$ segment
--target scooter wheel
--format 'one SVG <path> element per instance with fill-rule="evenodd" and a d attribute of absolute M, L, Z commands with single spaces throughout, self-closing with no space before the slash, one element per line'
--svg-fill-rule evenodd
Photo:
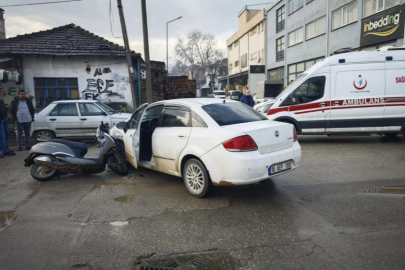
<path fill-rule="evenodd" d="M 113 156 L 109 158 L 108 163 L 108 167 L 115 173 L 123 176 L 127 175 L 129 170 L 127 165 L 126 162 L 122 162 L 120 163 L 115 156 Z"/>
<path fill-rule="evenodd" d="M 31 166 L 31 176 L 35 179 L 39 181 L 46 181 L 50 180 L 57 175 L 57 171 L 56 169 L 52 169 L 47 166 L 38 164 L 35 163 L 35 164 Z"/>

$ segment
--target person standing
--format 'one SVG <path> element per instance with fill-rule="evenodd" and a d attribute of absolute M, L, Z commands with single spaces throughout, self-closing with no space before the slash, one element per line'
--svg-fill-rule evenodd
<path fill-rule="evenodd" d="M 8 110 L 5 104 L 4 100 L 5 96 L 3 88 L 0 85 L 0 110 L 4 117 L 2 125 L 3 125 L 4 134 L 4 138 L 7 149 L 10 151 L 8 141 L 9 143 L 9 125 Z M 1 137 L 2 135 L 3 134 L 0 134 Z M 0 132 L 1 133 L 1 130 Z"/>
<path fill-rule="evenodd" d="M 241 102 L 251 107 L 255 106 L 254 105 L 254 101 L 253 98 L 250 94 L 250 90 L 246 90 L 244 95 L 241 97 L 240 102 Z"/>
<path fill-rule="evenodd" d="M 22 134 L 24 131 L 25 137 L 25 145 L 27 150 L 31 150 L 30 140 L 30 136 L 31 124 L 34 120 L 35 110 L 31 101 L 26 98 L 26 93 L 24 90 L 20 90 L 17 97 L 11 102 L 10 107 L 10 113 L 13 120 L 17 127 L 17 147 L 18 145 L 17 151 L 22 151 Z"/>
<path fill-rule="evenodd" d="M 14 156 L 15 154 L 14 152 L 9 150 L 6 141 L 6 137 L 3 123 L 6 121 L 7 115 L 6 111 L 0 106 L 0 158 L 2 158 L 5 156 Z"/>

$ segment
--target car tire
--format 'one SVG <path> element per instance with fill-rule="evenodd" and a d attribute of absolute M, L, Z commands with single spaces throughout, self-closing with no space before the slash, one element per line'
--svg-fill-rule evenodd
<path fill-rule="evenodd" d="M 391 133 L 382 134 L 388 138 L 394 138 L 398 136 L 400 134 Z"/>
<path fill-rule="evenodd" d="M 126 155 L 124 142 L 119 140 L 116 140 L 116 149 L 118 153 L 121 157 L 123 160 L 127 161 Z"/>
<path fill-rule="evenodd" d="M 44 141 L 48 141 L 54 138 L 55 138 L 55 133 L 49 130 L 40 130 L 35 132 L 33 137 L 34 137 L 36 143 L 39 143 Z"/>
<path fill-rule="evenodd" d="M 30 173 L 31 171 L 31 176 L 35 179 L 42 182 L 45 181 L 51 180 L 53 178 L 57 175 L 57 170 L 55 169 L 49 169 L 45 171 L 42 171 L 43 167 L 44 168 L 48 166 L 41 165 L 36 163 L 32 165 L 31 168 Z"/>
<path fill-rule="evenodd" d="M 191 159 L 186 162 L 183 168 L 183 177 L 184 183 L 186 187 L 191 194 L 196 197 L 201 198 L 208 196 L 212 193 L 213 189 L 213 185 L 206 169 L 202 162 L 196 159 Z"/>

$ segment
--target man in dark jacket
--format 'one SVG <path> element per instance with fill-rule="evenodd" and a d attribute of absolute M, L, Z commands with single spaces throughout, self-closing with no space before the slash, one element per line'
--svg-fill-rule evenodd
<path fill-rule="evenodd" d="M 10 107 L 10 113 L 13 120 L 17 127 L 17 144 L 18 148 L 17 151 L 22 151 L 22 135 L 24 131 L 25 137 L 25 145 L 27 150 L 31 150 L 30 140 L 30 136 L 31 124 L 34 120 L 35 110 L 31 101 L 26 98 L 26 93 L 24 90 L 20 90 L 17 97 L 11 102 Z"/>
<path fill-rule="evenodd" d="M 251 107 L 255 106 L 254 105 L 254 101 L 253 98 L 250 94 L 250 90 L 246 90 L 244 95 L 241 97 L 240 102 L 241 102 Z"/>
<path fill-rule="evenodd" d="M 7 127 L 7 133 L 8 131 L 8 119 L 7 110 L 4 103 L 4 93 L 2 89 L 0 87 L 0 158 L 3 158 L 3 156 L 12 156 L 16 154 L 12 151 L 8 149 L 8 132 L 6 136 L 6 131 L 5 127 Z"/>

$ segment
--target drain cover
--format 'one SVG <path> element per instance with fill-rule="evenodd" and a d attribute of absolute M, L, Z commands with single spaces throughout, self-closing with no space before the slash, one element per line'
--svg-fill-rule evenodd
<path fill-rule="evenodd" d="M 180 255 L 176 255 L 168 257 L 151 259 L 146 261 L 140 262 L 136 262 L 136 270 L 184 270 L 191 269 L 206 270 L 214 269 L 217 270 L 231 270 L 235 269 L 233 261 L 229 254 L 222 252 L 211 252 L 207 253 L 200 253 Z"/>

